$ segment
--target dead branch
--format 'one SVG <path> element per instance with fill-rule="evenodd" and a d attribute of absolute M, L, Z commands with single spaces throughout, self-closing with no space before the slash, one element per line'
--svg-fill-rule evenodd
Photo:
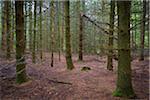
<path fill-rule="evenodd" d="M 114 39 L 119 40 L 117 38 L 111 35 L 110 34 L 110 33 L 103 28 L 90 18 L 84 14 L 82 14 L 82 17 L 86 18 L 86 19 L 96 26 L 106 34 L 113 37 Z"/>
<path fill-rule="evenodd" d="M 55 80 L 49 79 L 47 78 L 49 82 L 57 83 L 61 84 L 65 84 L 72 85 L 72 83 L 66 82 Z"/>

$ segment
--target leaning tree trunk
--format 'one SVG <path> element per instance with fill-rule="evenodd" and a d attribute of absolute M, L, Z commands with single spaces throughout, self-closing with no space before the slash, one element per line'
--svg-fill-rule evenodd
<path fill-rule="evenodd" d="M 25 2 L 21 1 L 15 1 L 15 5 L 16 21 L 16 62 L 17 60 L 16 65 L 16 73 L 17 79 L 16 77 L 16 82 L 20 84 L 27 81 L 27 78 L 25 68 L 26 68 L 25 65 L 26 67 L 25 62 L 25 41 L 24 26 L 24 19 L 23 4 Z"/>
<path fill-rule="evenodd" d="M 130 26 L 130 15 L 131 1 L 117 1 L 118 17 L 118 50 L 119 48 L 118 55 L 118 69 L 117 76 L 118 74 L 117 79 L 117 87 L 115 93 L 114 91 L 114 96 L 117 96 L 130 98 L 135 96 L 134 93 L 132 86 L 131 71 L 131 63 L 130 46 L 130 34 L 129 30 Z"/>
<path fill-rule="evenodd" d="M 71 49 L 71 45 L 70 40 L 71 36 L 70 31 L 70 22 L 69 9 L 69 0 L 65 0 L 67 1 L 64 1 L 65 13 L 65 27 L 66 31 L 64 32 L 66 32 L 65 36 L 66 40 L 66 57 L 67 69 L 72 70 L 74 67 L 72 60 Z"/>
<path fill-rule="evenodd" d="M 144 44 L 145 30 L 145 24 L 146 10 L 146 2 L 147 1 L 143 0 L 143 11 L 142 18 L 143 22 L 141 24 L 141 46 L 140 50 L 141 48 L 140 53 L 140 59 L 138 60 L 143 61 L 144 59 Z"/>
<path fill-rule="evenodd" d="M 108 43 L 109 51 L 108 50 L 109 54 L 108 52 L 107 65 L 107 69 L 109 70 L 113 70 L 113 49 L 112 51 L 113 47 L 113 37 L 114 23 L 115 9 L 115 1 L 113 0 L 111 0 L 111 6 L 110 11 L 111 9 L 110 14 L 110 35 Z"/>

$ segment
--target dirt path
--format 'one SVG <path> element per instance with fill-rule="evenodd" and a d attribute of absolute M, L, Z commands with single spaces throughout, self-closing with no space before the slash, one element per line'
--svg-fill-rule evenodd
<path fill-rule="evenodd" d="M 39 60 L 37 64 L 31 64 L 31 59 L 27 59 L 28 64 L 27 65 L 27 72 L 30 77 L 33 80 L 29 82 L 22 86 L 16 86 L 14 81 L 15 79 L 15 67 L 14 63 L 8 65 L 8 69 L 7 67 L 4 68 L 2 67 L 8 63 L 1 58 L 0 60 L 1 70 L 0 76 L 1 75 L 1 83 L 2 89 L 1 87 L 2 92 L 1 94 L 2 100 L 115 100 L 120 99 L 112 96 L 112 92 L 115 90 L 116 70 L 112 72 L 106 70 L 106 58 L 104 57 L 89 56 L 85 56 L 83 62 L 78 62 L 76 56 L 73 57 L 74 65 L 75 65 L 75 69 L 71 71 L 66 70 L 65 58 L 61 56 L 61 62 L 59 62 L 57 56 L 55 56 L 55 61 L 54 68 L 50 67 L 50 58 L 49 56 L 45 56 L 45 60 L 41 64 Z M 132 65 L 137 67 L 133 67 L 133 81 L 135 90 L 138 95 L 138 98 L 148 98 L 149 92 L 145 89 L 148 89 L 148 76 L 147 78 L 148 72 L 147 74 L 148 66 L 148 60 L 144 62 L 133 61 Z M 81 71 L 81 68 L 85 66 L 87 66 L 91 68 L 91 70 L 87 71 Z M 141 85 L 145 85 L 142 88 L 144 89 L 141 89 Z M 50 54 L 46 54 L 44 55 L 48 55 Z M 116 62 L 114 65 L 116 66 Z M 140 67 L 143 66 L 143 68 Z"/>

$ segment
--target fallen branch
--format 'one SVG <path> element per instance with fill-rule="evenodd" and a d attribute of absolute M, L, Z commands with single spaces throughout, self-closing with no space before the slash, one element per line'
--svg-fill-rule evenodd
<path fill-rule="evenodd" d="M 72 85 L 72 83 L 66 82 L 55 80 L 49 79 L 47 78 L 49 82 L 57 83 L 61 84 L 65 84 Z"/>

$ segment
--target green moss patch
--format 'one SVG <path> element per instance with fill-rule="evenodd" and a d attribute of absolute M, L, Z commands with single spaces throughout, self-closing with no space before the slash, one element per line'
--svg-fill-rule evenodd
<path fill-rule="evenodd" d="M 118 97 L 122 97 L 123 95 L 121 91 L 117 89 L 117 91 L 116 89 L 113 93 L 113 96 Z"/>
<path fill-rule="evenodd" d="M 121 97 L 131 99 L 135 99 L 136 97 L 136 95 L 134 94 L 127 94 L 121 93 L 123 92 L 118 89 L 115 90 L 117 91 L 114 91 L 112 95 L 116 97 Z"/>

